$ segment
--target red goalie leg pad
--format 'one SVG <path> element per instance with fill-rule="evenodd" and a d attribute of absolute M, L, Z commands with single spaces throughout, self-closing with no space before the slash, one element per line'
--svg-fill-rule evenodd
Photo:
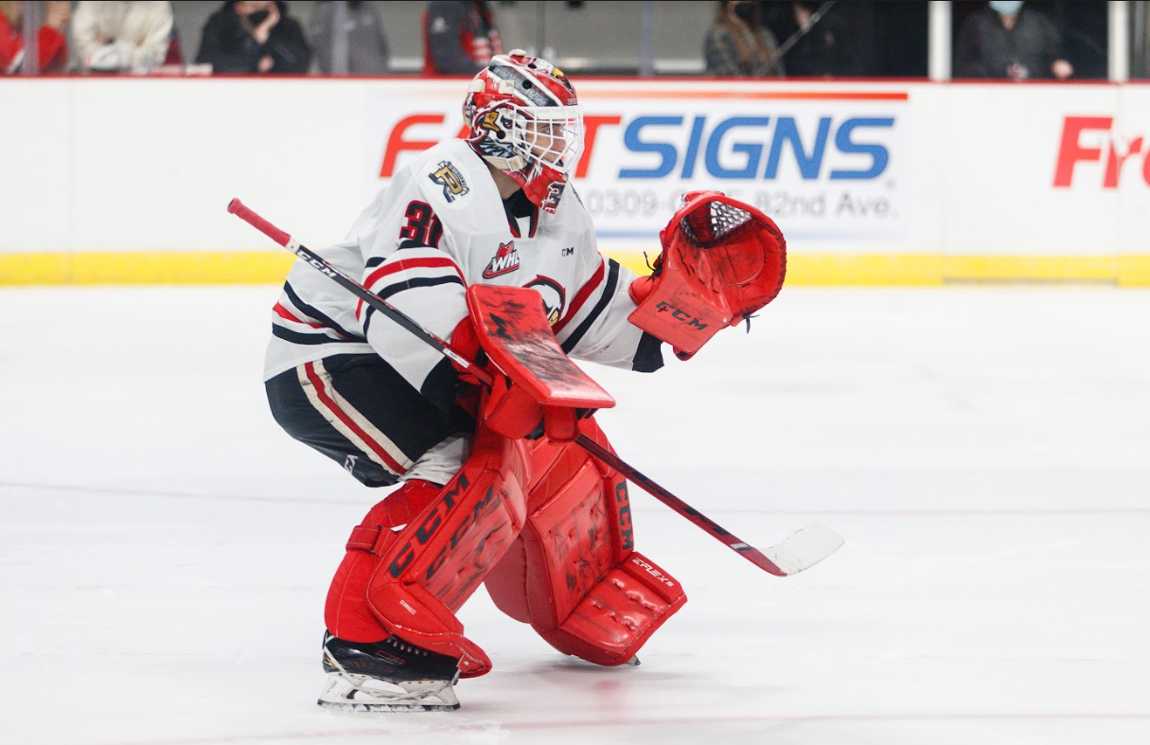
<path fill-rule="evenodd" d="M 381 625 L 399 637 L 422 648 L 459 658 L 461 674 L 466 677 L 480 675 L 490 670 L 490 662 L 480 648 L 463 637 L 463 627 L 454 616 L 519 535 L 525 519 L 526 454 L 524 445 L 481 428 L 473 442 L 471 455 L 463 467 L 428 506 L 400 530 L 378 529 L 370 551 L 378 560 L 366 588 L 366 604 Z M 364 534 L 360 540 L 369 541 L 372 535 Z"/>
<path fill-rule="evenodd" d="M 394 536 L 392 528 L 406 525 L 438 498 L 443 487 L 424 481 L 417 480 L 406 483 L 372 508 L 352 534 L 346 547 L 347 552 L 330 586 L 325 607 L 325 621 L 327 629 L 334 635 L 347 641 L 369 643 L 385 640 L 389 634 L 372 612 L 367 599 L 368 584 L 379 563 L 379 556 L 373 553 L 382 531 L 385 539 Z"/>
<path fill-rule="evenodd" d="M 559 627 L 541 635 L 556 649 L 601 665 L 621 665 L 630 660 L 657 629 L 686 602 L 686 596 L 678 582 L 641 554 L 633 551 L 626 561 L 610 570 L 590 591 Z"/>
<path fill-rule="evenodd" d="M 659 626 L 687 600 L 679 584 L 632 549 L 634 544 L 626 482 L 618 473 L 597 462 L 578 446 L 541 441 L 532 452 L 532 477 L 527 522 L 519 539 L 485 581 L 489 592 L 499 609 L 516 619 L 530 624 L 540 635 L 559 650 L 599 664 L 615 665 L 627 662 Z M 581 431 L 610 447 L 593 419 L 579 422 Z M 657 574 L 635 572 L 645 566 Z"/>

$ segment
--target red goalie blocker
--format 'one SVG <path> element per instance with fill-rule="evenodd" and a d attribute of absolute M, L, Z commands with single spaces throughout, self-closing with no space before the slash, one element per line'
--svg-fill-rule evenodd
<path fill-rule="evenodd" d="M 713 191 L 684 194 L 685 203 L 659 235 L 664 250 L 656 260 L 653 275 L 637 279 L 630 288 L 631 297 L 639 306 L 629 317 L 630 322 L 672 346 L 679 358 L 688 359 L 722 328 L 739 324 L 774 299 L 781 289 L 785 277 L 786 247 L 784 236 L 772 220 L 756 208 Z"/>
<path fill-rule="evenodd" d="M 474 285 L 467 290 L 468 309 L 479 343 L 504 376 L 497 376 L 485 403 L 484 418 L 493 430 L 508 437 L 519 438 L 528 435 L 542 418 L 548 438 L 555 441 L 570 441 L 578 434 L 576 410 L 609 408 L 615 405 L 613 398 L 570 360 L 560 347 L 544 312 L 540 296 L 533 289 Z"/>

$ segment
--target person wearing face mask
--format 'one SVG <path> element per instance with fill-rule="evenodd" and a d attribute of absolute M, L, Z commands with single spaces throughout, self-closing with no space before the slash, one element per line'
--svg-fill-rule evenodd
<path fill-rule="evenodd" d="M 724 0 L 717 3 L 715 19 L 704 40 L 704 52 L 707 75 L 726 77 L 743 77 L 780 76 L 785 75 L 782 60 L 776 60 L 778 44 L 773 34 L 761 24 L 759 3 L 746 0 Z"/>
<path fill-rule="evenodd" d="M 288 15 L 287 2 L 267 0 L 229 0 L 222 8 L 210 17 L 204 28 L 201 44 L 196 60 L 197 64 L 211 64 L 214 73 L 268 74 L 306 74 L 310 66 L 312 53 L 300 24 Z"/>
<path fill-rule="evenodd" d="M 995 78 L 1022 81 L 1030 79 L 1052 79 L 1065 80 L 1075 74 L 1072 65 L 1061 57 L 1062 36 L 1060 30 L 1047 16 L 1028 8 L 1019 0 L 995 0 L 988 3 L 988 8 L 973 15 L 964 22 L 959 32 L 955 47 L 954 62 L 954 74 L 956 78 Z"/>

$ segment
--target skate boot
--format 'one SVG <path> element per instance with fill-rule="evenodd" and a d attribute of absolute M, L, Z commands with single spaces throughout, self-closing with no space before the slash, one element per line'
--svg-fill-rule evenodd
<path fill-rule="evenodd" d="M 416 711 L 448 711 L 458 709 L 460 705 L 452 687 L 460 677 L 456 659 L 411 645 L 393 635 L 378 643 L 356 643 L 344 641 L 325 631 L 323 646 L 323 667 L 329 676 L 317 703 L 321 706 L 340 710 L 405 712 Z"/>

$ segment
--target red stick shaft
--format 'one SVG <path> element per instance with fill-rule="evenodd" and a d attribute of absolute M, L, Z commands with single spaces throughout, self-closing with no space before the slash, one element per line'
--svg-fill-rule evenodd
<path fill-rule="evenodd" d="M 631 482 L 639 486 L 667 506 L 760 568 L 777 576 L 786 576 L 786 572 L 757 549 L 743 541 L 624 461 L 618 456 L 586 435 L 581 433 L 576 437 L 575 442 L 593 456 L 618 471 Z"/>

